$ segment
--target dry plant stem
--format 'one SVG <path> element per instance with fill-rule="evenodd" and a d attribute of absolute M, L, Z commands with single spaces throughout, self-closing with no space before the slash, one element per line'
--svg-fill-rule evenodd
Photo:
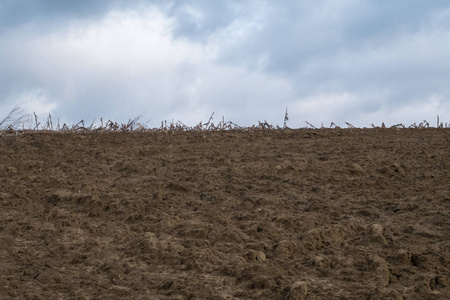
<path fill-rule="evenodd" d="M 351 124 L 347 122 L 344 123 L 350 128 L 355 129 L 355 128 L 356 127 Z"/>
<path fill-rule="evenodd" d="M 3 129 L 14 130 L 16 130 L 19 125 L 22 124 L 22 128 L 25 128 L 25 123 L 31 124 L 31 117 L 29 114 L 25 114 L 23 110 L 18 106 L 17 106 L 13 108 L 13 109 L 0 123 L 0 129 L 1 129 L 3 125 Z"/>
<path fill-rule="evenodd" d="M 316 127 L 309 122 L 307 121 L 304 122 L 312 128 L 315 129 L 318 129 Z"/>
<path fill-rule="evenodd" d="M 287 123 L 289 119 L 288 114 L 288 109 L 286 105 L 286 108 L 284 120 L 283 128 L 287 128 Z"/>
<path fill-rule="evenodd" d="M 213 121 L 214 111 L 211 115 L 207 123 L 200 122 L 196 125 L 191 127 L 178 120 L 177 122 L 164 120 L 159 128 L 149 128 L 144 124 L 139 122 L 142 116 L 137 117 L 133 119 L 129 119 L 127 123 L 119 123 L 108 120 L 105 124 L 102 117 L 100 119 L 100 126 L 95 127 L 95 118 L 87 128 L 83 120 L 69 127 L 65 122 L 61 127 L 59 117 L 57 127 L 54 127 L 51 114 L 48 115 L 46 123 L 40 128 L 40 124 L 38 117 L 34 112 L 34 123 L 29 123 L 33 126 L 31 130 L 39 131 L 41 130 L 63 132 L 101 132 L 105 131 L 138 132 L 175 131 L 213 131 L 236 130 L 274 130 L 289 129 L 286 122 L 289 120 L 287 106 L 286 109 L 284 119 L 283 127 L 271 125 L 265 119 L 264 122 L 258 121 L 258 123 L 248 127 L 242 126 L 230 121 L 226 122 L 223 115 L 222 120 L 216 125 Z M 27 117 L 31 122 L 31 115 L 26 116 L 22 114 L 18 119 L 13 116 L 22 111 L 17 107 L 11 111 L 9 115 L 0 122 L 0 126 L 9 123 L 9 125 L 4 127 L 0 131 L 17 131 L 16 125 L 22 123 L 22 130 L 26 131 L 24 123 Z M 414 123 L 408 126 L 400 123 L 390 126 L 389 128 L 403 129 L 412 128 L 431 128 L 429 123 L 425 120 L 418 125 Z M 437 117 L 437 128 L 450 128 L 450 122 L 440 122 L 439 114 Z M 323 122 L 320 128 L 318 128 L 308 121 L 304 122 L 307 124 L 306 128 L 317 129 L 325 129 Z M 372 123 L 370 128 L 388 128 L 383 121 L 379 127 Z M 342 129 L 332 121 L 329 128 L 333 129 Z M 350 123 L 345 122 L 349 129 L 359 129 Z"/>
<path fill-rule="evenodd" d="M 36 127 L 35 125 L 35 130 L 39 130 L 39 124 L 41 123 L 38 122 L 38 118 L 36 114 L 37 113 L 34 113 L 35 121 Z"/>
<path fill-rule="evenodd" d="M 214 116 L 215 112 L 213 112 L 208 121 L 206 124 L 203 124 L 207 127 L 208 127 L 210 123 L 213 119 L 213 114 Z"/>

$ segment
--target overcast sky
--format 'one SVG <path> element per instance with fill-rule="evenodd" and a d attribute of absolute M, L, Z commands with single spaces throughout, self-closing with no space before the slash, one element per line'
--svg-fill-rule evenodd
<path fill-rule="evenodd" d="M 76 123 L 82 119 L 89 121 L 101 118 L 123 122 L 141 115 L 151 128 L 159 126 L 162 120 L 179 120 L 189 125 L 207 121 L 214 111 L 217 123 L 222 117 L 241 125 L 249 125 L 266 120 L 270 123 L 282 125 L 286 106 L 289 114 L 289 127 L 305 127 L 305 120 L 315 125 L 335 123 L 344 127 L 346 121 L 361 127 L 384 122 L 388 125 L 403 123 L 408 125 L 426 119 L 435 126 L 436 114 L 445 122 L 450 121 L 450 1 L 396 0 L 319 0 L 315 1 L 291 0 L 270 1 L 232 0 L 166 0 L 83 0 L 71 1 L 49 0 L 0 1 L 0 119 L 18 104 L 28 113 L 35 113 L 43 119 L 50 113 L 65 122 Z"/>

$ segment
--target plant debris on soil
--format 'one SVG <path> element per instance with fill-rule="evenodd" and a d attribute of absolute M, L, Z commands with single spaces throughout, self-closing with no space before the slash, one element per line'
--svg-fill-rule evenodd
<path fill-rule="evenodd" d="M 450 132 L 447 128 L 407 129 L 375 129 L 334 129 L 189 131 L 76 133 L 39 132 L 0 135 L 0 299 L 450 299 Z"/>

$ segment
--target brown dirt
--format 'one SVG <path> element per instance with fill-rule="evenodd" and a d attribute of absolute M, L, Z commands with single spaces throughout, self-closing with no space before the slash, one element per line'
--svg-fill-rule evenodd
<path fill-rule="evenodd" d="M 3 132 L 0 140 L 0 299 L 361 299 L 450 299 L 450 131 L 446 129 L 356 129 L 302 130 L 143 133 L 28 133 L 16 136 Z"/>

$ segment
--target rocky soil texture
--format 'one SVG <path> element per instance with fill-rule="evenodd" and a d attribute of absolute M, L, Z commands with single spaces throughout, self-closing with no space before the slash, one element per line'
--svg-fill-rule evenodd
<path fill-rule="evenodd" d="M 160 132 L 136 133 L 27 133 L 16 135 L 3 132 L 0 139 L 0 299 L 450 299 L 450 129 L 327 129 Z"/>

